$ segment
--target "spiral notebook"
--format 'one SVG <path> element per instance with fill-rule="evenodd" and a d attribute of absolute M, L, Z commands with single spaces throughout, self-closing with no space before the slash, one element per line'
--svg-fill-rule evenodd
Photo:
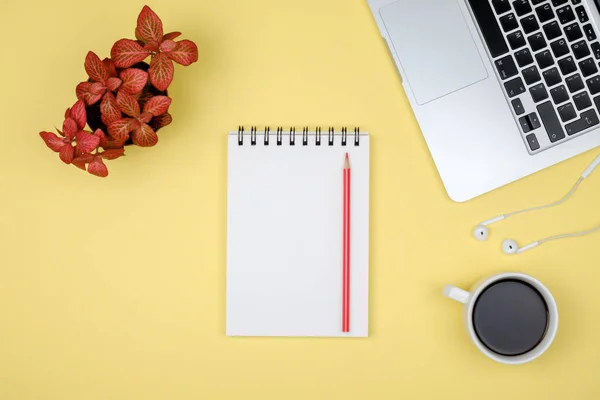
<path fill-rule="evenodd" d="M 369 226 L 369 135 L 359 130 L 307 129 L 242 129 L 228 134 L 228 188 L 226 330 L 227 336 L 291 336 L 368 337 Z M 349 157 L 352 173 L 350 251 L 350 332 L 342 333 L 342 247 L 343 167 L 346 152 Z"/>

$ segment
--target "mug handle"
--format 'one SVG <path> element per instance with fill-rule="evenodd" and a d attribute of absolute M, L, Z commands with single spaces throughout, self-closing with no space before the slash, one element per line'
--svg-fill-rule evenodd
<path fill-rule="evenodd" d="M 471 296 L 471 293 L 457 287 L 450 285 L 446 285 L 443 289 L 443 295 L 449 298 L 464 304 L 468 302 Z"/>

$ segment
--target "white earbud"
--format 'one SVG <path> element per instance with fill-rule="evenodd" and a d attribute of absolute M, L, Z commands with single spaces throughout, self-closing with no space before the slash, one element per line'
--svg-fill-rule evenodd
<path fill-rule="evenodd" d="M 489 236 L 489 230 L 488 226 L 494 223 L 515 215 L 521 214 L 557 206 L 567 201 L 575 192 L 583 181 L 590 176 L 597 167 L 600 166 L 600 156 L 597 156 L 581 175 L 573 187 L 564 197 L 557 201 L 546 205 L 529 208 L 506 214 L 501 215 L 482 222 L 476 226 L 473 232 L 474 238 L 479 241 L 485 241 Z M 502 249 L 505 254 L 519 254 L 546 242 L 570 237 L 586 235 L 600 230 L 600 226 L 586 231 L 556 236 L 538 241 L 525 246 L 521 247 L 512 239 L 506 239 L 502 244 Z"/>
<path fill-rule="evenodd" d="M 538 246 L 542 243 L 538 242 L 534 242 L 526 246 L 520 248 L 515 240 L 511 239 L 505 239 L 502 244 L 502 249 L 505 254 L 510 255 L 515 254 L 519 254 L 526 251 Z"/>
<path fill-rule="evenodd" d="M 474 238 L 480 241 L 486 241 L 489 235 L 489 230 L 487 226 L 499 221 L 500 221 L 506 218 L 502 215 L 482 222 L 478 225 L 477 225 L 473 232 Z"/>
<path fill-rule="evenodd" d="M 474 229 L 473 234 L 476 240 L 483 241 L 487 240 L 487 239 L 489 235 L 489 231 L 487 227 L 483 225 L 479 225 Z"/>

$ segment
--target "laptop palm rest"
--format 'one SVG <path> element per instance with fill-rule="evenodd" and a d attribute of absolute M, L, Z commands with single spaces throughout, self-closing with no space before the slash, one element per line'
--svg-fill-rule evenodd
<path fill-rule="evenodd" d="M 471 85 L 487 78 L 488 74 L 469 30 L 462 12 L 456 0 L 400 0 L 381 9 L 380 14 L 391 41 L 391 50 L 400 62 L 404 80 L 410 88 L 418 104 L 422 105 Z"/>

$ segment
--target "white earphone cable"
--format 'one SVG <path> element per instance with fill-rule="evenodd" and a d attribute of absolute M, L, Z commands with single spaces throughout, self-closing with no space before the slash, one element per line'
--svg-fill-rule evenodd
<path fill-rule="evenodd" d="M 540 244 L 561 239 L 582 236 L 593 233 L 597 231 L 600 231 L 600 226 L 595 227 L 595 228 L 588 230 L 574 233 L 559 235 L 540 240 L 539 241 Z"/>
<path fill-rule="evenodd" d="M 567 201 L 575 192 L 584 179 L 583 177 L 580 177 L 568 193 L 562 198 L 556 202 L 541 206 L 534 207 L 513 212 L 504 215 L 505 218 L 516 215 L 529 212 L 534 211 L 550 208 L 557 206 Z"/>

